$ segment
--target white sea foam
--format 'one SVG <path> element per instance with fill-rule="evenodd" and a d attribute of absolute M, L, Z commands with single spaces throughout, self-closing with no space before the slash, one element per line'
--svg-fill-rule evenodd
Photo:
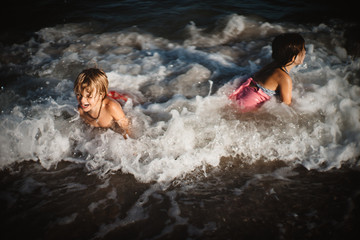
<path fill-rule="evenodd" d="M 148 34 L 125 31 L 95 34 L 83 24 L 69 24 L 40 30 L 38 34 L 40 41 L 31 40 L 20 47 L 29 49 L 33 53 L 26 64 L 9 63 L 13 68 L 23 72 L 21 87 L 10 85 L 0 92 L 2 107 L 0 131 L 0 168 L 25 160 L 37 160 L 47 169 L 63 160 L 86 162 L 87 170 L 100 174 L 118 170 L 133 174 L 139 181 L 148 182 L 153 181 L 166 182 L 190 173 L 196 169 L 208 165 L 217 166 L 223 156 L 239 156 L 250 164 L 262 159 L 269 161 L 279 159 L 285 161 L 290 165 L 299 163 L 310 169 L 327 169 L 348 164 L 355 164 L 360 154 L 360 96 L 359 80 L 356 74 L 360 67 L 359 59 L 351 59 L 342 45 L 342 35 L 324 24 L 314 28 L 256 22 L 242 16 L 231 15 L 211 33 L 206 33 L 192 24 L 187 27 L 190 37 L 180 44 Z M 226 96 L 244 79 L 256 71 L 271 58 L 271 41 L 274 35 L 288 31 L 300 31 L 306 39 L 308 50 L 304 65 L 295 68 L 291 73 L 294 83 L 292 107 L 279 103 L 274 99 L 265 104 L 257 113 L 241 114 L 232 108 Z M 107 72 L 110 82 L 110 88 L 132 93 L 140 105 L 129 102 L 124 107 L 126 114 L 132 119 L 135 138 L 126 140 L 112 131 L 94 133 L 77 118 L 75 97 L 72 91 L 72 81 L 83 68 L 92 66 L 95 62 Z M 212 94 L 208 95 L 210 88 L 210 82 L 214 84 Z M 32 87 L 35 81 L 40 87 Z"/>

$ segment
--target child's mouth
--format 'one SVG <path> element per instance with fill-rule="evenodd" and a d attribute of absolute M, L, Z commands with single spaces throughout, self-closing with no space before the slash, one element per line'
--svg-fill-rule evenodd
<path fill-rule="evenodd" d="M 82 108 L 84 109 L 89 107 L 91 105 L 89 104 L 82 104 Z"/>

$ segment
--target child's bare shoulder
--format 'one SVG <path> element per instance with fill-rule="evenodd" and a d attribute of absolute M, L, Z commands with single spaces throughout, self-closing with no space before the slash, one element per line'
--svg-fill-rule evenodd
<path fill-rule="evenodd" d="M 291 77 L 289 75 L 279 68 L 275 69 L 271 77 L 277 82 L 278 82 L 278 83 L 291 81 Z"/>
<path fill-rule="evenodd" d="M 122 107 L 121 107 L 120 103 L 113 99 L 109 97 L 106 97 L 104 100 L 104 106 L 106 110 L 107 111 L 112 114 L 112 113 L 116 113 L 118 111 L 122 111 Z"/>

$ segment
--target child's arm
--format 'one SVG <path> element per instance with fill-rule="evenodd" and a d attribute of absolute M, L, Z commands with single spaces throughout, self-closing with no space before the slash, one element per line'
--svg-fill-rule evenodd
<path fill-rule="evenodd" d="M 280 90 L 280 95 L 281 99 L 285 104 L 290 105 L 292 100 L 292 81 L 289 75 L 284 77 L 280 78 L 279 84 Z"/>
<path fill-rule="evenodd" d="M 126 135 L 130 136 L 130 122 L 128 118 L 125 115 L 120 104 L 118 102 L 114 101 L 109 101 L 109 111 L 114 120 L 118 125 L 124 132 L 124 136 L 125 140 L 127 137 Z"/>

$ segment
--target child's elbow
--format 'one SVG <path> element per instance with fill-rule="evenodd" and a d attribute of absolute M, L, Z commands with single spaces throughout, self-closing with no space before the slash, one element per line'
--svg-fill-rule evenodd
<path fill-rule="evenodd" d="M 291 103 L 291 96 L 283 96 L 281 100 L 283 100 L 281 101 L 287 105 L 290 105 Z"/>
<path fill-rule="evenodd" d="M 291 99 L 287 99 L 289 100 L 284 100 L 283 103 L 287 104 L 285 105 L 290 105 L 291 103 Z"/>

